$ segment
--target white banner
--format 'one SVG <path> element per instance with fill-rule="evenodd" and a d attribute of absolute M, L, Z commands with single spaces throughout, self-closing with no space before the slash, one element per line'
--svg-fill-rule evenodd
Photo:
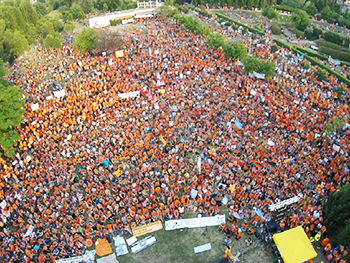
<path fill-rule="evenodd" d="M 156 243 L 156 238 L 152 235 L 150 235 L 145 238 L 134 243 L 130 246 L 131 252 L 134 254 L 139 252 L 143 250 L 149 246 L 150 246 Z"/>
<path fill-rule="evenodd" d="M 173 220 L 165 221 L 165 230 L 173 230 L 185 228 L 194 228 L 210 226 L 217 226 L 221 224 L 222 223 L 226 223 L 225 215 L 216 215 L 218 216 L 210 217 L 202 217 L 198 218 L 186 219 Z"/>
<path fill-rule="evenodd" d="M 116 247 L 116 252 L 117 256 L 125 255 L 128 254 L 128 251 L 124 237 L 117 235 L 119 236 L 112 238 L 114 239 L 115 249 Z"/>
<path fill-rule="evenodd" d="M 118 94 L 118 97 L 124 99 L 135 97 L 139 96 L 140 95 L 140 91 L 136 91 L 134 92 L 122 93 Z"/>
<path fill-rule="evenodd" d="M 39 109 L 39 103 L 35 103 L 37 104 L 32 104 L 31 107 L 32 111 L 35 111 Z"/>
<path fill-rule="evenodd" d="M 57 98 L 64 97 L 65 95 L 65 90 L 61 90 L 59 91 L 53 92 L 54 96 Z"/>

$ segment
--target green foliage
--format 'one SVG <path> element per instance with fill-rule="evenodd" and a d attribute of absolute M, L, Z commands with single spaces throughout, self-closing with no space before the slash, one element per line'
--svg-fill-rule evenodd
<path fill-rule="evenodd" d="M 337 50 L 335 49 L 322 46 L 319 47 L 319 51 L 321 54 L 325 54 L 330 56 L 335 59 L 337 59 L 343 61 L 350 62 L 350 54 L 349 52 Z"/>
<path fill-rule="evenodd" d="M 54 32 L 51 34 L 47 35 L 47 36 L 44 40 L 44 47 L 47 48 L 54 48 L 58 49 L 62 47 L 62 42 L 61 35 L 58 33 Z"/>
<path fill-rule="evenodd" d="M 226 58 L 231 58 L 229 59 L 237 60 L 237 59 L 241 60 L 247 56 L 247 49 L 242 43 L 236 42 L 232 43 L 226 42 L 223 46 L 224 53 Z"/>
<path fill-rule="evenodd" d="M 214 48 L 218 48 L 224 45 L 225 43 L 225 37 L 219 33 L 211 33 L 208 37 L 208 44 L 212 47 Z"/>
<path fill-rule="evenodd" d="M 36 13 L 40 16 L 44 16 L 48 14 L 49 12 L 46 4 L 39 2 L 37 2 L 33 4 L 34 9 L 35 7 Z"/>
<path fill-rule="evenodd" d="M 13 146 L 17 143 L 14 141 L 19 139 L 19 135 L 17 134 L 15 129 L 19 125 L 22 118 L 24 112 L 23 108 L 24 102 L 21 91 L 20 89 L 2 81 L 0 84 L 0 155 L 4 155 L 10 157 L 14 156 L 14 150 Z M 4 74 L 3 65 L 2 61 L 0 59 L 0 74 Z M 3 75 L 0 75 L 0 79 L 3 80 Z"/>
<path fill-rule="evenodd" d="M 74 43 L 78 50 L 81 52 L 91 51 L 96 48 L 98 35 L 97 36 L 97 32 L 90 28 L 83 28 L 82 32 L 76 36 Z"/>
<path fill-rule="evenodd" d="M 350 234 L 349 236 L 350 230 L 350 223 L 347 223 L 343 229 L 339 234 L 336 239 L 336 242 L 339 244 L 346 246 L 350 246 Z"/>
<path fill-rule="evenodd" d="M 67 32 L 72 32 L 73 31 L 75 27 L 74 23 L 70 22 L 69 22 L 65 24 L 64 27 L 64 31 Z"/>
<path fill-rule="evenodd" d="M 263 8 L 262 13 L 262 15 L 268 17 L 270 19 L 277 18 L 279 16 L 278 11 L 277 13 L 273 7 L 265 7 L 267 8 Z"/>
<path fill-rule="evenodd" d="M 309 25 L 304 31 L 304 35 L 307 39 L 311 40 L 315 40 L 319 38 L 319 36 L 324 32 L 316 25 Z"/>
<path fill-rule="evenodd" d="M 302 61 L 301 64 L 301 66 L 305 68 L 306 69 L 310 69 L 311 66 L 309 62 L 305 61 Z"/>
<path fill-rule="evenodd" d="M 293 21 L 296 28 L 302 31 L 304 31 L 311 23 L 311 22 L 308 15 L 305 11 L 301 10 L 296 10 L 295 12 L 294 10 L 292 17 L 292 21 Z"/>
<path fill-rule="evenodd" d="M 282 34 L 282 30 L 280 24 L 276 23 L 274 23 L 270 26 L 272 27 L 270 28 L 273 35 L 280 35 Z"/>
<path fill-rule="evenodd" d="M 111 26 L 115 26 L 121 24 L 122 20 L 121 20 L 115 19 L 117 20 L 110 20 L 110 24 Z"/>
<path fill-rule="evenodd" d="M 278 49 L 278 48 L 276 44 L 273 44 L 271 47 L 271 51 L 269 52 L 274 53 L 279 50 Z"/>
<path fill-rule="evenodd" d="M 272 7 L 275 8 L 273 9 L 284 11 L 292 12 L 296 11 L 296 9 L 290 6 L 284 5 L 276 5 Z"/>
<path fill-rule="evenodd" d="M 187 13 L 189 12 L 189 8 L 186 6 L 178 5 L 176 6 L 178 10 L 186 14 Z"/>
<path fill-rule="evenodd" d="M 327 233 L 338 233 L 336 241 L 340 244 L 347 246 L 350 245 L 349 233 L 350 229 L 349 225 L 350 225 L 349 221 L 350 217 L 350 184 L 345 184 L 341 189 L 330 195 L 328 200 L 325 204 L 323 208 L 324 218 L 324 222 L 327 228 Z"/>
<path fill-rule="evenodd" d="M 6 55 L 8 61 L 13 62 L 15 58 L 19 57 L 24 51 L 28 49 L 28 42 L 24 35 L 18 31 L 11 32 L 10 30 L 6 30 L 4 36 L 3 40 L 3 44 L 6 49 L 8 52 Z"/>
<path fill-rule="evenodd" d="M 173 6 L 174 4 L 174 0 L 165 0 L 164 4 L 168 6 Z"/>
<path fill-rule="evenodd" d="M 162 6 L 157 9 L 157 13 L 159 16 L 166 17 L 171 17 L 175 18 L 178 14 L 178 13 L 177 9 L 173 8 L 169 6 L 164 5 Z"/>
<path fill-rule="evenodd" d="M 37 27 L 37 31 L 40 37 L 44 38 L 48 35 L 54 31 L 54 27 L 52 23 L 48 20 L 43 19 L 38 23 Z"/>
<path fill-rule="evenodd" d="M 303 53 L 307 54 L 313 57 L 316 57 L 322 60 L 327 61 L 328 59 L 329 58 L 321 54 L 317 53 L 314 52 L 303 48 L 297 47 L 296 48 L 297 50 L 302 52 Z"/>
<path fill-rule="evenodd" d="M 225 19 L 227 21 L 232 22 L 237 26 L 242 26 L 242 27 L 247 29 L 252 32 L 255 33 L 262 35 L 264 35 L 264 32 L 258 29 L 250 27 L 245 24 L 235 20 L 222 14 L 218 12 L 216 12 L 214 13 L 218 16 L 217 17 Z"/>
<path fill-rule="evenodd" d="M 322 69 L 323 68 L 318 68 L 316 73 L 316 77 L 318 81 L 326 81 L 327 79 L 327 74 L 326 70 Z"/>
<path fill-rule="evenodd" d="M 350 44 L 350 38 L 344 35 L 334 32 L 330 31 L 326 31 L 324 34 L 324 38 L 325 40 L 336 44 L 344 47 L 348 48 Z"/>
<path fill-rule="evenodd" d="M 335 133 L 340 132 L 343 128 L 345 125 L 345 123 L 343 119 L 336 117 L 332 120 L 332 121 L 326 124 L 323 131 L 326 137 L 329 137 Z M 344 89 L 341 87 L 339 87 L 338 90 L 338 94 L 341 93 L 340 95 L 342 95 L 342 92 L 344 92 Z"/>
<path fill-rule="evenodd" d="M 342 17 L 341 17 L 337 19 L 337 22 L 339 26 L 344 26 L 348 29 L 350 29 L 350 20 L 348 19 L 346 19 Z"/>
<path fill-rule="evenodd" d="M 333 18 L 336 18 L 337 14 L 333 11 L 331 9 L 329 6 L 326 6 L 326 7 L 322 9 L 321 14 L 322 19 L 326 20 L 327 21 Z"/>
<path fill-rule="evenodd" d="M 292 31 L 298 38 L 300 38 L 298 37 L 303 38 L 304 37 L 304 33 L 300 30 L 296 28 L 295 27 Z"/>
<path fill-rule="evenodd" d="M 266 78 L 272 77 L 275 73 L 275 71 L 273 63 L 269 61 L 262 61 L 257 57 L 253 56 L 249 56 L 245 58 L 244 57 L 243 62 L 244 68 L 247 73 L 253 72 L 253 71 L 264 74 Z"/>
<path fill-rule="evenodd" d="M 307 15 L 314 16 L 316 13 L 316 7 L 314 3 L 310 1 L 309 1 L 307 3 L 306 1 L 305 7 L 305 11 L 309 14 Z"/>
<path fill-rule="evenodd" d="M 282 5 L 289 6 L 293 8 L 299 9 L 303 9 L 302 8 L 304 4 L 304 0 L 282 0 Z"/>

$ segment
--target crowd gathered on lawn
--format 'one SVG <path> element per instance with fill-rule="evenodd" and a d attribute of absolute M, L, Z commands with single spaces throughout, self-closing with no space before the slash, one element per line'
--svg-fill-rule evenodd
<path fill-rule="evenodd" d="M 310 238 L 319 234 L 331 262 L 344 262 L 348 250 L 342 246 L 335 251 L 323 234 L 326 229 L 323 223 L 322 207 L 328 195 L 350 181 L 349 170 L 350 130 L 347 123 L 349 116 L 349 94 L 338 96 L 334 89 L 342 85 L 337 78 L 329 75 L 326 83 L 315 78 L 316 67 L 305 72 L 295 54 L 281 46 L 276 53 L 269 52 L 273 42 L 269 33 L 250 41 L 248 33 L 234 31 L 256 56 L 273 61 L 278 72 L 273 78 L 259 79 L 246 73 L 240 62 L 226 59 L 222 50 L 210 48 L 204 39 L 169 19 L 155 18 L 143 21 L 139 26 L 131 25 L 124 35 L 123 57 L 117 57 L 112 51 L 106 54 L 80 53 L 68 42 L 60 50 L 47 50 L 38 45 L 31 57 L 25 57 L 15 63 L 8 79 L 21 88 L 27 101 L 25 114 L 19 129 L 21 137 L 16 155 L 1 166 L 0 197 L 8 204 L 0 208 L 1 245 L 0 257 L 9 262 L 42 262 L 81 255 L 98 238 L 107 238 L 122 231 L 130 232 L 133 227 L 159 220 L 178 219 L 188 210 L 205 217 L 220 214 L 221 205 L 228 205 L 230 215 L 240 219 L 228 223 L 232 234 L 238 237 L 239 233 L 273 218 L 268 205 L 297 196 L 301 199 L 289 208 L 279 226 L 285 230 L 301 224 Z M 335 118 L 344 119 L 346 126 L 331 137 L 336 146 L 324 135 L 324 126 Z M 124 99 L 117 94 L 139 92 L 137 96 Z M 53 95 L 60 90 L 65 90 L 64 96 L 57 98 Z M 34 111 L 32 105 L 39 105 Z"/>

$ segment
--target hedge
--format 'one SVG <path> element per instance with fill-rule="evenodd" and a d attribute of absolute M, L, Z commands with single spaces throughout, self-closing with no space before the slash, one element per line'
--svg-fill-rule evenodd
<path fill-rule="evenodd" d="M 300 47 L 297 47 L 295 48 L 301 52 L 305 53 L 311 56 L 321 58 L 319 59 L 327 61 L 328 59 L 329 58 L 321 54 L 317 53 L 314 52 Z"/>
<path fill-rule="evenodd" d="M 295 12 L 297 9 L 294 8 L 289 6 L 283 5 L 276 5 L 272 7 L 275 8 L 273 9 L 284 11 Z"/>
<path fill-rule="evenodd" d="M 310 53 L 305 54 L 306 52 L 304 53 L 297 49 L 290 46 L 282 41 L 278 39 L 274 39 L 274 42 L 278 45 L 282 46 L 291 50 L 296 54 L 298 53 L 302 53 L 306 59 L 310 61 L 312 64 L 317 65 L 321 68 L 325 69 L 326 70 L 331 74 L 335 76 L 341 81 L 345 83 L 349 88 L 350 86 L 350 80 L 345 77 L 341 74 L 334 70 L 333 70 L 321 62 L 315 59 L 309 55 Z M 238 22 L 231 18 L 221 14 L 222 13 L 215 12 L 215 13 L 218 17 L 226 19 L 228 21 L 233 22 L 245 28 L 246 28 L 252 32 L 255 32 L 263 35 L 264 33 L 261 31 L 250 27 L 242 23 Z"/>
<path fill-rule="evenodd" d="M 249 31 L 260 34 L 260 35 L 264 35 L 264 32 L 260 30 L 250 27 L 244 24 L 233 19 L 222 14 L 218 12 L 215 12 L 215 14 L 219 17 L 231 22 L 236 23 L 234 24 L 239 25 L 243 27 L 248 29 Z"/>
<path fill-rule="evenodd" d="M 337 50 L 330 48 L 322 46 L 319 47 L 319 52 L 322 53 L 332 56 L 332 58 L 337 59 L 343 61 L 350 62 L 350 53 L 342 51 Z"/>
<path fill-rule="evenodd" d="M 328 48 L 329 48 L 341 51 L 346 51 L 344 50 L 345 48 L 340 46 L 340 45 L 324 40 L 321 40 L 316 43 L 320 46 L 322 46 Z"/>
<path fill-rule="evenodd" d="M 317 65 L 321 68 L 325 69 L 326 70 L 331 74 L 335 76 L 341 81 L 345 83 L 349 88 L 350 86 L 350 80 L 345 77 L 341 74 L 334 70 L 330 68 L 321 62 L 315 59 L 309 55 L 308 54 L 304 54 L 304 57 L 312 63 L 312 64 Z M 295 53 L 303 53 L 298 50 L 277 39 L 274 39 L 275 43 L 279 45 L 287 48 L 291 50 Z"/>
<path fill-rule="evenodd" d="M 337 44 L 344 47 L 348 48 L 350 44 L 350 38 L 344 35 L 334 32 L 329 31 L 325 31 L 324 35 L 324 39 L 327 41 Z"/>

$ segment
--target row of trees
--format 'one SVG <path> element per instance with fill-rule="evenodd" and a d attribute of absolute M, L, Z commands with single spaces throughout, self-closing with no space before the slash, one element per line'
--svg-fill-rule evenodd
<path fill-rule="evenodd" d="M 243 44 L 236 42 L 232 43 L 227 41 L 224 36 L 218 33 L 213 33 L 208 27 L 201 23 L 201 21 L 195 18 L 188 16 L 183 16 L 178 13 L 176 9 L 172 9 L 169 7 L 165 6 L 161 8 L 160 13 L 162 15 L 169 16 L 175 18 L 178 22 L 182 24 L 188 29 L 196 33 L 205 37 L 209 45 L 214 48 L 222 48 L 224 52 L 226 58 L 233 59 L 233 60 L 242 59 L 247 56 L 247 48 Z"/>
<path fill-rule="evenodd" d="M 19 140 L 19 136 L 16 132 L 16 129 L 19 125 L 22 118 L 24 112 L 23 108 L 24 104 L 24 100 L 20 89 L 12 85 L 12 83 L 5 80 L 4 78 L 7 74 L 7 70 L 2 60 L 0 58 L 0 156 L 13 156 L 15 152 L 14 146 L 15 144 L 15 140 Z"/>
<path fill-rule="evenodd" d="M 38 40 L 41 40 L 44 46 L 57 48 L 61 47 L 61 36 L 59 33 L 64 30 L 69 31 L 74 30 L 74 24 L 68 21 L 65 25 L 59 15 L 53 16 L 46 15 L 39 7 L 43 5 L 31 4 L 29 0 L 7 0 L 7 1 L 0 3 L 0 57 L 3 61 L 12 63 L 14 59 L 20 56 L 23 52 L 29 48 L 29 45 L 34 43 Z"/>

